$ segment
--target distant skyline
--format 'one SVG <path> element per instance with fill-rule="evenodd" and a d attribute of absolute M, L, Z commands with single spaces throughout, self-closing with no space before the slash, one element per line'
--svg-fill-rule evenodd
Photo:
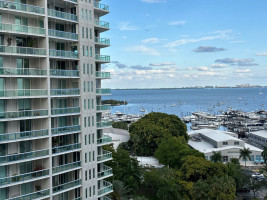
<path fill-rule="evenodd" d="M 104 66 L 103 70 L 112 72 L 112 79 L 103 81 L 102 87 L 119 88 L 165 88 L 216 85 L 232 86 L 241 84 L 262 85 L 267 85 L 267 15 L 266 10 L 267 0 L 259 0 L 255 1 L 247 0 L 144 0 L 106 0 L 102 3 L 110 5 L 110 13 L 108 18 L 103 17 L 103 21 L 108 20 L 111 30 L 101 36 L 111 38 L 111 47 L 104 50 L 102 54 L 110 55 L 112 62 Z"/>

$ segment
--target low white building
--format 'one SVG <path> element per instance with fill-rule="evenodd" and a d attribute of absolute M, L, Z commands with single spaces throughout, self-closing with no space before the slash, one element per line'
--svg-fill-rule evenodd
<path fill-rule="evenodd" d="M 263 162 L 263 158 L 261 157 L 262 150 L 246 143 L 244 141 L 234 137 L 233 133 L 229 132 L 216 130 L 206 129 L 200 129 L 202 130 L 191 131 L 187 133 L 190 137 L 189 142 L 188 142 L 191 147 L 205 154 L 206 159 L 210 160 L 210 158 L 213 154 L 213 152 L 221 152 L 223 158 L 223 162 L 229 162 L 233 158 L 238 158 L 241 165 L 245 165 L 245 161 L 243 158 L 239 159 L 240 154 L 240 150 L 245 148 L 249 148 L 252 153 L 250 154 L 251 161 L 247 160 L 246 163 L 249 166 L 257 165 Z"/>
<path fill-rule="evenodd" d="M 249 135 L 249 142 L 256 146 L 260 146 L 258 147 L 262 148 L 264 147 L 267 146 L 267 130 L 262 130 L 260 131 L 250 132 Z"/>

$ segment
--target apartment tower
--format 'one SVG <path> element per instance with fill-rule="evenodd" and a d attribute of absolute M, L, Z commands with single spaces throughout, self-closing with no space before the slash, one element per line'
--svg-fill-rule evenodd
<path fill-rule="evenodd" d="M 39 199 L 68 200 L 80 200 L 89 199 L 108 200 L 107 195 L 112 192 L 112 184 L 104 180 L 112 175 L 112 169 L 103 163 L 112 159 L 111 153 L 102 149 L 102 146 L 111 143 L 111 138 L 103 134 L 103 129 L 109 127 L 112 123 L 102 120 L 103 112 L 110 110 L 110 105 L 101 105 L 101 96 L 110 94 L 110 89 L 101 89 L 101 80 L 110 78 L 110 74 L 101 70 L 101 65 L 110 61 L 110 57 L 101 54 L 101 49 L 110 46 L 109 39 L 102 38 L 101 33 L 109 30 L 109 23 L 102 21 L 101 17 L 109 13 L 109 6 L 103 4 L 96 0 L 0 0 L 0 7 L 0 160 L 0 199 L 25 200 Z"/>

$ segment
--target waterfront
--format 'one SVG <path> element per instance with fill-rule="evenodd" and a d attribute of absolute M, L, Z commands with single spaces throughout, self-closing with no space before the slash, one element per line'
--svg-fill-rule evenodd
<path fill-rule="evenodd" d="M 262 88 L 263 94 L 259 95 L 260 89 L 258 88 L 216 88 L 212 89 L 154 89 L 138 90 L 140 89 L 132 90 L 112 90 L 112 96 L 107 96 L 102 99 L 111 99 L 127 101 L 128 105 L 116 106 L 112 107 L 111 113 L 115 113 L 117 111 L 129 114 L 142 114 L 141 109 L 145 109 L 146 113 L 151 112 L 161 112 L 178 115 L 180 117 L 188 115 L 199 110 L 213 114 L 217 114 L 230 108 L 247 112 L 255 111 L 261 109 L 266 109 L 267 103 L 267 88 Z"/>

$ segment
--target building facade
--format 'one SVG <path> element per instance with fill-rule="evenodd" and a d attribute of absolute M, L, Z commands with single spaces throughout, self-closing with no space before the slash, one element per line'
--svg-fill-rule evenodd
<path fill-rule="evenodd" d="M 101 104 L 101 96 L 110 94 L 110 89 L 101 89 L 101 81 L 110 77 L 110 73 L 101 71 L 101 65 L 110 61 L 110 57 L 101 54 L 101 49 L 110 46 L 110 40 L 101 37 L 101 33 L 109 30 L 109 23 L 102 21 L 101 17 L 109 13 L 109 6 L 103 4 L 96 0 L 12 0 L 8 1 L 0 1 L 0 121 L 0 199 L 37 199 L 70 200 L 91 199 L 108 200 L 107 194 L 112 193 L 112 184 L 104 180 L 112 175 L 112 169 L 103 163 L 112 159 L 111 153 L 102 149 L 103 145 L 111 143 L 111 138 L 103 134 L 103 129 L 111 126 L 110 122 L 102 120 L 102 112 L 109 110 L 110 106 Z"/>

